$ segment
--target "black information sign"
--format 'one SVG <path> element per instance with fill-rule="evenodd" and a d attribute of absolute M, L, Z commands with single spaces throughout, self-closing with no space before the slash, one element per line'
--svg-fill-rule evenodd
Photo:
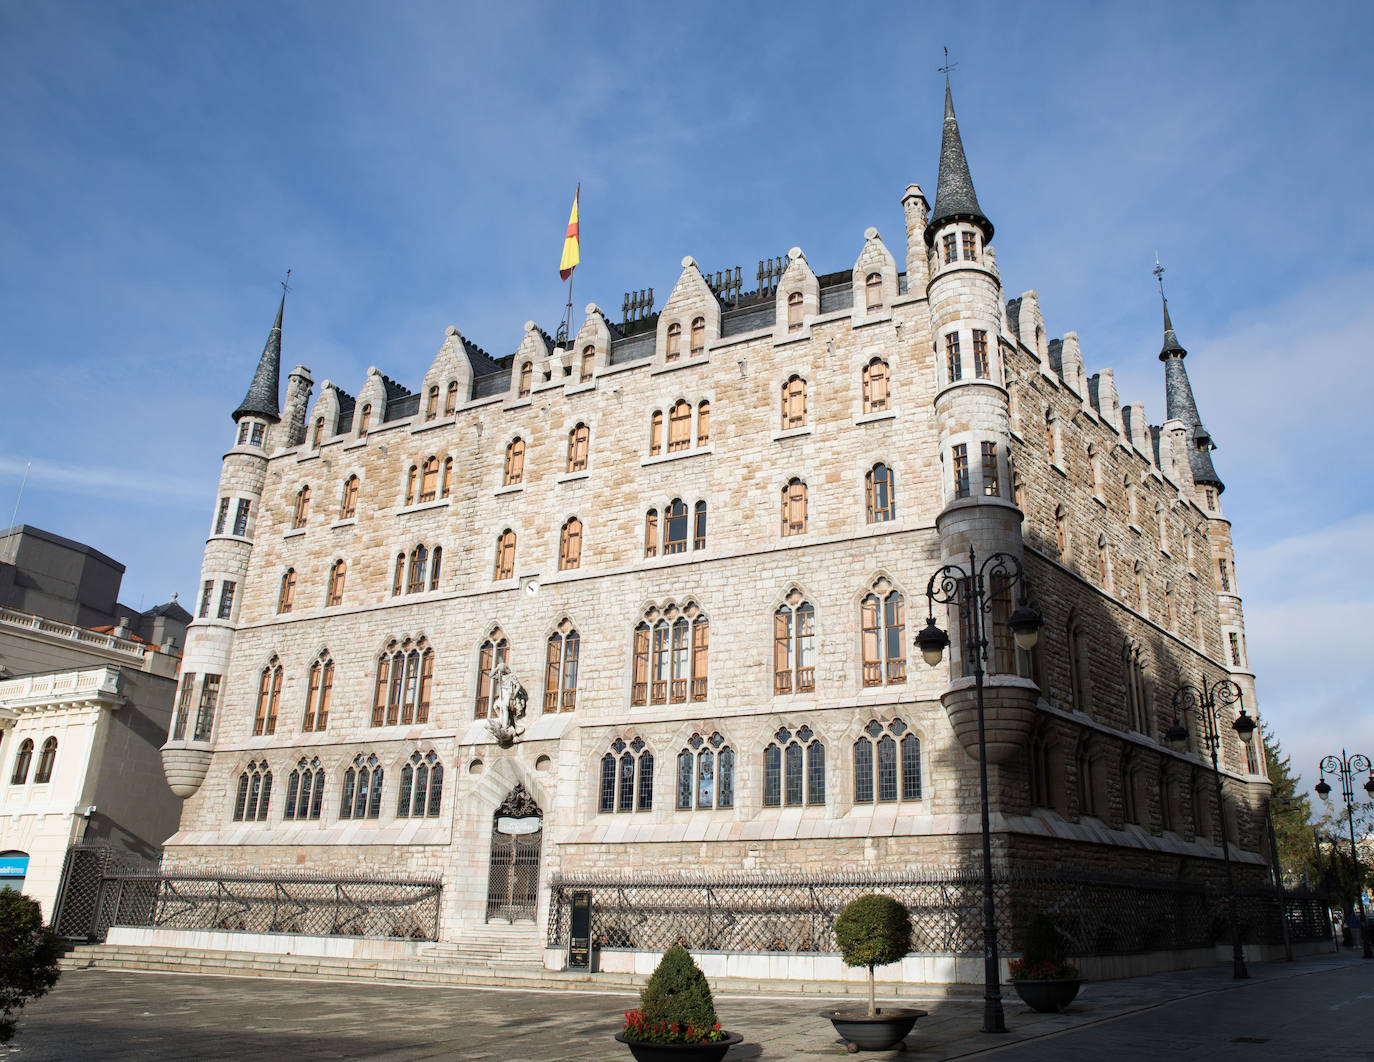
<path fill-rule="evenodd" d="M 571 918 L 569 960 L 569 969 L 577 969 L 590 970 L 592 894 L 590 891 L 573 891 L 571 901 Z"/>

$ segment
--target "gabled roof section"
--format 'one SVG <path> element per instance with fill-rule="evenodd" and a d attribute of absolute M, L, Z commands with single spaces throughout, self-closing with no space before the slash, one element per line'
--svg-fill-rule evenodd
<path fill-rule="evenodd" d="M 983 212 L 978 202 L 969 170 L 953 105 L 950 87 L 947 79 L 941 151 L 935 203 L 925 231 L 927 245 L 933 243 L 937 229 L 946 223 L 954 221 L 967 221 L 982 229 L 985 241 L 992 239 L 994 228 Z"/>
<path fill-rule="evenodd" d="M 285 296 L 284 290 L 277 313 L 256 371 L 245 398 L 231 416 L 235 422 L 248 415 L 262 416 L 273 421 L 280 421 L 279 392 L 279 381 L 281 346 L 281 336 Z"/>

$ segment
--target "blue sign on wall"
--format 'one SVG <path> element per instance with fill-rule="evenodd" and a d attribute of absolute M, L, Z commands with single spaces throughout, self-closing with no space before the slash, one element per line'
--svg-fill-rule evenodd
<path fill-rule="evenodd" d="M 18 887 L 26 876 L 29 859 L 28 855 L 16 852 L 8 852 L 0 855 L 0 887 Z"/>

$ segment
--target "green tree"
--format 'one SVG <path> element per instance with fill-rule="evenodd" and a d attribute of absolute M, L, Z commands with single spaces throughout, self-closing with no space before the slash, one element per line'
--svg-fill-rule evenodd
<path fill-rule="evenodd" d="M 57 961 L 61 953 L 61 945 L 55 933 L 43 924 L 38 902 L 15 891 L 0 889 L 0 1043 L 6 1043 L 14 1037 L 19 1012 L 28 1000 L 40 997 L 53 987 L 59 976 Z"/>
<path fill-rule="evenodd" d="M 843 910 L 833 926 L 844 963 L 852 967 L 867 966 L 869 982 L 869 1016 L 877 1015 L 874 970 L 875 966 L 897 962 L 910 951 L 912 929 L 907 909 L 891 897 L 875 894 L 868 894 L 851 901 Z"/>
<path fill-rule="evenodd" d="M 1290 757 L 1284 753 L 1280 741 L 1265 722 L 1261 722 L 1259 730 L 1266 763 L 1266 771 L 1272 786 L 1270 797 L 1280 873 L 1285 885 L 1296 885 L 1305 879 L 1315 885 L 1319 880 L 1312 830 L 1312 805 L 1308 795 L 1297 788 L 1298 780 L 1291 771 Z"/>

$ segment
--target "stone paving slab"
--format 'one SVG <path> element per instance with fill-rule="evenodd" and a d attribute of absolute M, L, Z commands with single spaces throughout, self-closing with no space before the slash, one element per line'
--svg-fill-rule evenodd
<path fill-rule="evenodd" d="M 501 1062 L 573 1062 L 629 1059 L 628 1052 L 611 1039 L 636 997 L 631 993 L 557 989 L 503 990 L 92 970 L 68 971 L 51 994 L 27 1008 L 14 1044 L 0 1050 L 0 1059 L 39 1062 L 74 1059 L 143 1060 L 200 1059 L 255 1060 L 266 1058 L 415 1060 L 444 1059 Z M 865 1052 L 849 1056 L 819 1011 L 824 1001 L 779 994 L 787 983 L 761 984 L 751 993 L 718 992 L 717 1009 L 725 1026 L 745 1036 L 726 1060 L 949 1059 L 1042 1046 L 1055 1058 L 1054 1042 L 1180 1002 L 1213 1010 L 1243 1005 L 1253 989 L 1285 992 L 1303 980 L 1329 974 L 1373 979 L 1374 965 L 1343 955 L 1252 967 L 1252 981 L 1234 982 L 1227 966 L 1089 985 L 1064 1015 L 1035 1015 L 1007 988 L 1007 1035 L 981 1034 L 982 998 L 935 999 L 921 1005 L 930 1015 L 918 1023 L 906 1052 Z M 1162 1050 L 1170 1034 L 1167 1020 L 1149 1025 Z"/>

